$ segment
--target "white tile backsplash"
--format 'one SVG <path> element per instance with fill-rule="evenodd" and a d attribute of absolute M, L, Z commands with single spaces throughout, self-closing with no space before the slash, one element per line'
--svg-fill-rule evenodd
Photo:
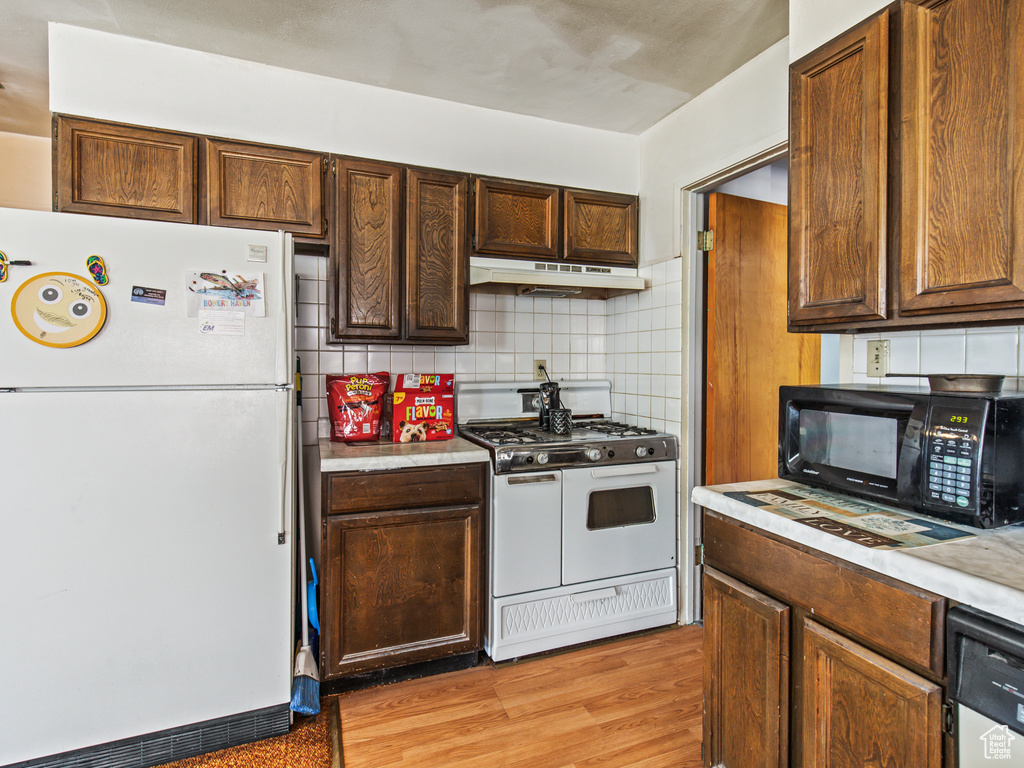
<path fill-rule="evenodd" d="M 473 292 L 470 297 L 470 344 L 454 347 L 432 347 L 378 344 L 327 345 L 326 258 L 298 255 L 295 262 L 300 279 L 296 326 L 296 349 L 302 363 L 307 399 L 314 392 L 318 402 L 303 409 L 303 422 L 314 422 L 318 415 L 326 416 L 325 375 L 388 370 L 393 376 L 402 373 L 454 372 L 460 381 L 532 379 L 533 359 L 546 359 L 551 378 L 610 378 L 613 390 L 613 418 L 680 434 L 682 408 L 681 361 L 682 339 L 682 271 L 681 258 L 647 267 L 639 271 L 651 287 L 644 291 L 607 300 L 534 298 Z M 316 428 L 303 430 L 308 444 Z"/>
<path fill-rule="evenodd" d="M 854 337 L 852 371 L 847 371 L 848 380 L 858 383 L 893 383 L 882 378 L 866 376 L 867 340 L 872 339 L 888 339 L 890 343 L 890 371 L 896 373 L 918 373 L 922 374 L 957 373 L 996 374 L 1016 378 L 1024 374 L 1024 351 L 1021 344 L 1024 328 L 1013 326 L 961 329 L 945 329 L 902 332 L 859 334 Z M 902 386 L 919 382 L 926 384 L 927 380 L 901 379 L 898 383 Z M 1018 386 L 1015 382 L 1007 382 L 1011 386 Z"/>

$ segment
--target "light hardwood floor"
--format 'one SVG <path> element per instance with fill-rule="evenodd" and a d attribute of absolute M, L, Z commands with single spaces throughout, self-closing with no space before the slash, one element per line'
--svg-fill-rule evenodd
<path fill-rule="evenodd" d="M 701 628 L 692 625 L 505 666 L 486 666 L 337 696 L 340 715 L 344 768 L 687 768 L 700 766 L 701 712 Z"/>

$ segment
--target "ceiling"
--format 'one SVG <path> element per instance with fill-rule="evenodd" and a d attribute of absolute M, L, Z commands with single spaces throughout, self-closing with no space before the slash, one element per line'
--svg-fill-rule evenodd
<path fill-rule="evenodd" d="M 5 32 L 0 57 L 0 131 L 40 135 L 49 133 L 46 21 L 59 22 L 467 104 L 625 133 L 641 132 L 788 34 L 788 0 L 288 0 L 1 0 L 0 26 Z"/>

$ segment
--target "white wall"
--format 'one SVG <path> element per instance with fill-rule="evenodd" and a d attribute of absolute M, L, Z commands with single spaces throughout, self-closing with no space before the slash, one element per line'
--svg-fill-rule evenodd
<path fill-rule="evenodd" d="M 50 110 L 129 123 L 447 169 L 619 192 L 637 193 L 639 137 L 506 113 L 368 86 L 76 27 L 50 23 Z"/>
<path fill-rule="evenodd" d="M 0 132 L 0 207 L 45 210 L 52 210 L 51 155 L 51 143 L 48 138 Z"/>
<path fill-rule="evenodd" d="M 889 4 L 892 0 L 790 0 L 789 9 L 790 34 L 789 41 L 790 61 L 795 61 Z"/>

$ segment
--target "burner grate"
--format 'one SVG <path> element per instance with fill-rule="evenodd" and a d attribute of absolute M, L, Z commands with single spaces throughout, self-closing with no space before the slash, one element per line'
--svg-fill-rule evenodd
<path fill-rule="evenodd" d="M 630 437 L 656 435 L 659 433 L 655 430 L 616 422 L 605 422 L 607 423 L 591 424 L 586 427 L 593 431 L 619 437 Z"/>

